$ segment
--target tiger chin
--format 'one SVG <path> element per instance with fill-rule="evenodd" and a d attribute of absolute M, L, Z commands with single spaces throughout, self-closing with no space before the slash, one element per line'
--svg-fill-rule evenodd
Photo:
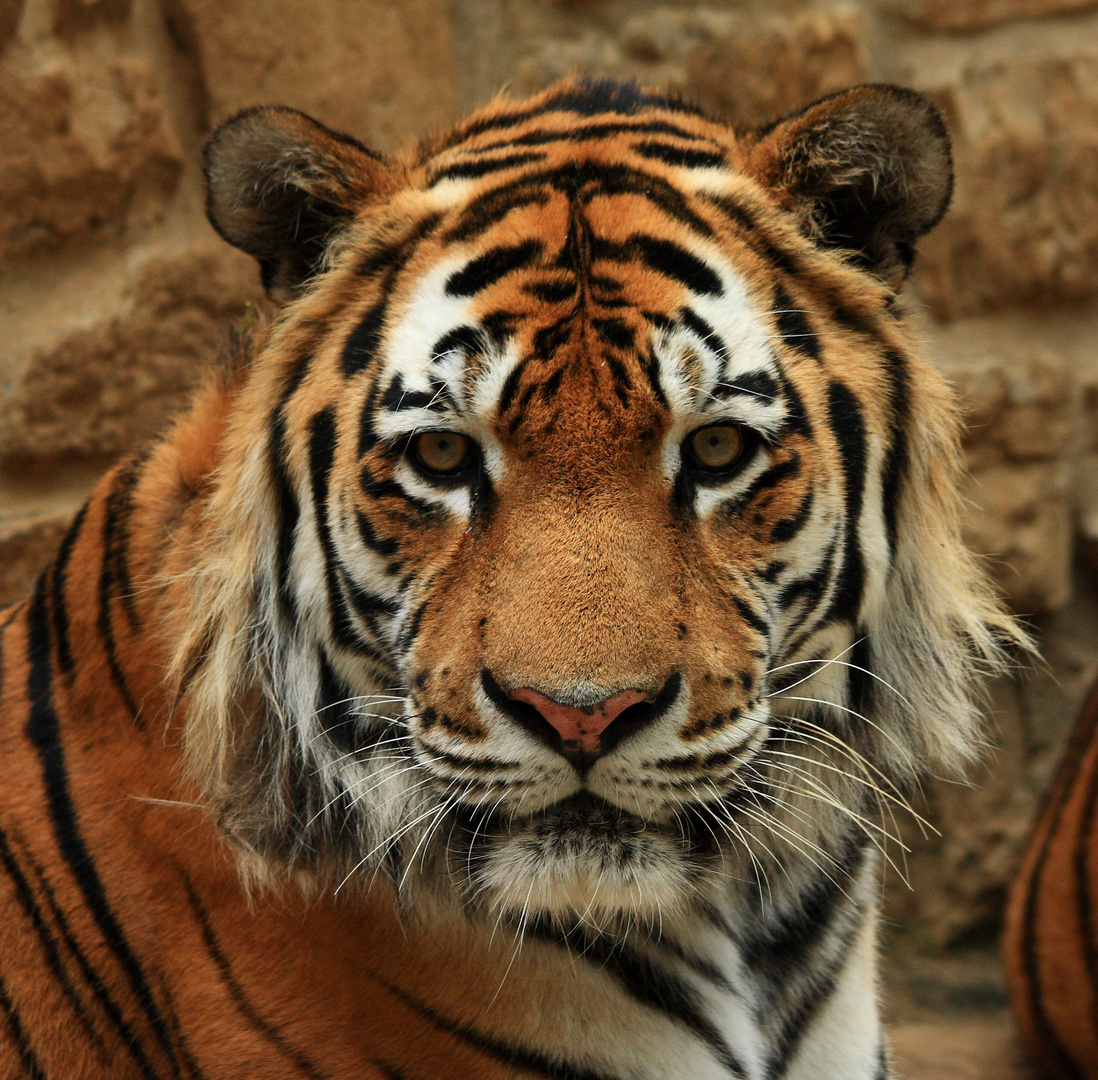
<path fill-rule="evenodd" d="M 877 1006 L 876 929 L 881 863 L 908 792 L 924 774 L 959 770 L 976 752 L 976 680 L 1028 645 L 960 540 L 958 405 L 921 353 L 899 296 L 920 239 L 946 213 L 952 181 L 948 135 L 932 104 L 896 86 L 855 86 L 758 130 L 737 132 L 683 101 L 617 83 L 567 80 L 524 102 L 502 97 L 454 128 L 389 158 L 288 108 L 249 109 L 217 129 L 205 150 L 209 219 L 222 238 L 256 258 L 271 304 L 165 435 L 103 478 L 28 600 L 0 614 L 0 1073 L 6 1076 L 263 1077 L 879 1080 L 890 1072 Z"/>

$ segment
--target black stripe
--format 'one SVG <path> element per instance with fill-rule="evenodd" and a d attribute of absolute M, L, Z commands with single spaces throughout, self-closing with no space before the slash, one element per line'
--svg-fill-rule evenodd
<path fill-rule="evenodd" d="M 1098 1002 L 1095 998 L 1095 981 L 1098 977 L 1098 947 L 1096 943 L 1096 922 L 1091 891 L 1092 874 L 1088 863 L 1094 839 L 1093 832 L 1098 801 L 1098 767 L 1091 771 L 1090 786 L 1085 797 L 1085 805 L 1072 855 L 1074 885 L 1085 971 L 1089 974 L 1090 984 L 1088 996 L 1092 1030 L 1098 1031 Z"/>
<path fill-rule="evenodd" d="M 882 481 L 882 497 L 890 554 L 895 561 L 897 549 L 898 527 L 898 516 L 903 484 L 908 465 L 908 446 L 906 426 L 909 414 L 909 374 L 905 357 L 897 350 L 890 350 L 885 356 L 885 368 L 890 380 L 891 434 L 891 445 L 885 459 Z"/>
<path fill-rule="evenodd" d="M 456 223 L 443 235 L 443 242 L 448 244 L 466 242 L 477 238 L 513 211 L 532 205 L 546 205 L 551 195 L 539 184 L 522 179 L 486 192 L 465 206 Z"/>
<path fill-rule="evenodd" d="M 475 258 L 448 279 L 445 290 L 448 295 L 456 297 L 471 297 L 493 285 L 507 275 L 530 265 L 538 259 L 542 251 L 542 244 L 538 241 L 530 240 L 514 246 L 495 248 Z"/>
<path fill-rule="evenodd" d="M 143 728 L 144 724 L 130 690 L 120 662 L 114 628 L 113 599 L 115 588 L 115 546 L 117 542 L 116 491 L 120 489 L 124 490 L 135 482 L 135 471 L 140 462 L 135 460 L 122 467 L 116 477 L 104 505 L 103 546 L 98 588 L 98 607 L 97 627 L 101 636 L 111 679 L 131 717 L 139 728 Z"/>
<path fill-rule="evenodd" d="M 775 523 L 771 531 L 771 540 L 775 542 L 788 542 L 797 536 L 807 523 L 811 515 L 814 503 L 814 489 L 810 489 L 793 517 L 782 519 Z"/>
<path fill-rule="evenodd" d="M 629 100 L 623 96 L 585 94 L 581 91 L 562 92 L 547 101 L 526 108 L 494 113 L 460 127 L 447 140 L 443 147 L 447 149 L 486 132 L 502 131 L 553 112 L 575 112 L 583 116 L 592 116 L 602 112 L 609 112 L 632 116 L 641 108 L 702 116 L 702 111 L 675 98 L 664 98 L 659 95 L 635 93 Z M 619 131 L 669 131 L 684 138 L 698 138 L 664 121 L 649 120 L 645 123 L 634 125 L 620 125 Z M 622 108 L 600 108 L 600 102 L 609 100 L 617 102 Z M 523 136 L 516 136 L 499 145 L 513 146 L 519 143 Z M 621 86 L 604 78 L 603 84 Z M 629 108 L 623 108 L 629 101 Z"/>
<path fill-rule="evenodd" d="M 445 167 L 431 174 L 427 187 L 433 187 L 448 179 L 455 178 L 466 179 L 479 177 L 502 171 L 533 162 L 545 160 L 545 153 L 528 151 L 513 153 L 493 158 L 478 158 L 459 162 Z"/>
<path fill-rule="evenodd" d="M 379 973 L 375 973 L 378 980 L 394 996 L 418 1015 L 439 1029 L 463 1041 L 498 1062 L 531 1071 L 556 1080 L 616 1080 L 612 1074 L 597 1073 L 548 1058 L 534 1051 L 512 1046 L 492 1038 L 468 1026 L 449 1019 L 386 979 Z"/>
<path fill-rule="evenodd" d="M 457 351 L 463 353 L 467 357 L 474 356 L 484 351 L 485 346 L 484 335 L 479 329 L 468 325 L 463 325 L 450 330 L 437 340 L 431 350 L 432 363 L 451 352 Z"/>
<path fill-rule="evenodd" d="M 858 922 L 853 922 L 841 936 L 836 954 L 822 971 L 815 972 L 815 977 L 808 985 L 807 992 L 801 997 L 792 1013 L 786 1017 L 768 1066 L 767 1075 L 774 1077 L 782 1076 L 823 1005 L 833 994 L 854 940 L 861 928 Z"/>
<path fill-rule="evenodd" d="M 691 148 L 684 148 L 665 142 L 652 140 L 631 145 L 633 151 L 647 158 L 661 161 L 671 166 L 691 168 L 722 167 L 726 162 L 723 154 Z"/>
<path fill-rule="evenodd" d="M 111 560 L 113 578 L 131 629 L 138 629 L 140 624 L 136 608 L 128 558 L 129 524 L 134 508 L 134 492 L 141 478 L 141 471 L 151 456 L 153 447 L 149 447 L 128 463 L 124 468 L 125 482 L 113 486 L 107 498 L 107 514 L 112 520 L 112 544 L 107 550 L 107 557 Z"/>
<path fill-rule="evenodd" d="M 389 557 L 395 554 L 399 549 L 399 542 L 393 538 L 383 538 L 379 537 L 368 517 L 360 510 L 356 509 L 356 522 L 360 537 L 367 548 L 382 556 Z"/>
<path fill-rule="evenodd" d="M 349 379 L 366 369 L 376 355 L 385 327 L 388 297 L 384 296 L 371 306 L 349 335 L 342 350 L 342 372 Z"/>
<path fill-rule="evenodd" d="M 728 515 L 737 514 L 763 492 L 771 489 L 788 479 L 798 476 L 801 470 L 801 455 L 796 451 L 790 451 L 789 456 L 762 472 L 742 494 L 732 502 L 727 511 Z"/>
<path fill-rule="evenodd" d="M 25 1029 L 5 984 L 0 977 L 0 1012 L 6 1020 L 10 1028 L 25 1080 L 46 1080 L 46 1076 L 31 1046 Z"/>
<path fill-rule="evenodd" d="M 665 276 L 678 281 L 693 292 L 713 296 L 720 296 L 723 292 L 719 276 L 704 262 L 674 242 L 651 236 L 637 234 L 630 238 L 630 245 L 635 247 L 646 264 L 652 269 Z"/>
<path fill-rule="evenodd" d="M 776 372 L 782 395 L 785 401 L 787 410 L 782 429 L 783 434 L 793 434 L 808 438 L 812 436 L 812 428 L 802 398 L 791 381 L 785 375 L 779 366 Z"/>
<path fill-rule="evenodd" d="M 426 409 L 438 411 L 444 411 L 449 403 L 452 407 L 452 399 L 446 389 L 418 391 L 405 388 L 402 374 L 398 372 L 389 383 L 380 400 L 380 406 L 389 412 L 397 412 L 407 410 Z"/>
<path fill-rule="evenodd" d="M 604 342 L 612 347 L 622 351 L 633 351 L 636 343 L 634 333 L 624 321 L 618 318 L 594 318 L 590 320 L 590 325 Z"/>
<path fill-rule="evenodd" d="M 60 667 L 65 675 L 71 675 L 74 669 L 74 662 L 69 634 L 70 629 L 66 596 L 67 572 L 73 549 L 86 517 L 89 504 L 85 503 L 80 509 L 65 535 L 54 562 L 51 595 L 51 611 Z"/>
<path fill-rule="evenodd" d="M 714 354 L 723 362 L 728 356 L 728 349 L 726 344 L 707 320 L 704 319 L 688 306 L 684 306 L 679 312 L 679 317 L 683 325 L 699 337 Z"/>
<path fill-rule="evenodd" d="M 51 662 L 51 641 L 44 586 L 41 580 L 28 614 L 28 695 L 30 710 L 25 729 L 26 736 L 35 747 L 40 760 L 51 820 L 57 845 L 81 891 L 87 908 L 98 926 L 112 954 L 121 966 L 157 1041 L 169 1059 L 172 1075 L 179 1077 L 179 1066 L 166 1026 L 141 965 L 133 952 L 109 903 L 93 858 L 81 835 L 69 786 L 59 720 L 54 708 Z"/>
<path fill-rule="evenodd" d="M 738 374 L 732 382 L 718 382 L 711 392 L 714 398 L 724 399 L 736 394 L 744 394 L 764 404 L 771 404 L 776 400 L 779 390 L 778 383 L 771 374 L 763 370 Z"/>
<path fill-rule="evenodd" d="M 761 617 L 744 601 L 740 597 L 733 595 L 731 598 L 735 607 L 743 620 L 768 642 L 770 629 L 769 624 Z"/>
<path fill-rule="evenodd" d="M 271 416 L 268 443 L 268 462 L 274 489 L 275 509 L 278 531 L 276 554 L 276 578 L 279 597 L 284 610 L 292 621 L 296 607 L 290 583 L 290 563 L 293 553 L 296 530 L 300 515 L 300 506 L 288 473 L 288 454 L 286 408 L 304 378 L 307 368 L 307 361 L 300 357 Z"/>
<path fill-rule="evenodd" d="M 58 944 L 33 893 L 30 883 L 20 868 L 5 834 L 0 829 L 0 865 L 13 883 L 16 897 L 39 940 L 49 971 L 60 987 L 64 997 L 69 1003 L 88 1038 L 102 1048 L 102 1040 L 92 1024 L 82 1001 L 71 981 L 60 954 Z"/>
<path fill-rule="evenodd" d="M 820 362 L 820 345 L 819 338 L 813 330 L 804 311 L 796 306 L 787 292 L 779 286 L 775 294 L 774 304 L 778 333 L 786 345 L 815 361 Z"/>
<path fill-rule="evenodd" d="M 94 998 L 114 1025 L 123 1044 L 133 1058 L 143 1077 L 152 1078 L 156 1076 L 136 1036 L 93 965 L 88 959 L 73 932 L 42 867 L 28 853 L 26 857 L 33 871 L 36 883 L 44 898 L 64 944 L 75 961 Z"/>
<path fill-rule="evenodd" d="M 866 429 L 861 409 L 853 392 L 844 383 L 832 381 L 829 388 L 828 407 L 830 423 L 839 448 L 845 480 L 846 518 L 843 568 L 829 615 L 854 622 L 861 605 L 864 580 L 864 563 L 859 532 L 867 464 Z"/>
<path fill-rule="evenodd" d="M 850 666 L 845 669 L 848 681 L 851 707 L 857 712 L 867 716 L 874 707 L 874 699 L 876 687 L 874 676 L 874 660 L 869 630 L 863 626 L 859 626 L 856 631 L 856 638 L 851 648 L 850 659 Z"/>
<path fill-rule="evenodd" d="M 1046 1066 L 1068 1080 L 1088 1080 L 1088 1075 L 1078 1064 L 1061 1039 L 1046 1008 L 1038 954 L 1039 932 L 1037 922 L 1038 895 L 1047 859 L 1083 764 L 1098 732 L 1098 685 L 1092 689 L 1086 705 L 1073 732 L 1059 772 L 1042 808 L 1038 821 L 1038 830 L 1048 828 L 1027 882 L 1022 921 L 1022 959 L 1026 982 L 1031 998 L 1032 1020 L 1046 1056 Z"/>
<path fill-rule="evenodd" d="M 349 689 L 336 673 L 323 650 L 318 650 L 318 659 L 320 674 L 316 715 L 321 727 L 335 747 L 343 754 L 354 756 L 359 746 L 358 729 L 358 718 L 353 708 L 354 698 Z"/>
<path fill-rule="evenodd" d="M 327 1075 L 321 1071 L 299 1050 L 290 1044 L 275 1025 L 264 1019 L 250 1002 L 237 979 L 214 931 L 205 908 L 189 879 L 184 876 L 184 883 L 190 905 L 200 928 L 204 943 L 225 984 L 234 1003 L 246 1021 L 281 1053 L 299 1072 L 313 1080 L 327 1080 Z"/>
<path fill-rule="evenodd" d="M 328 514 L 328 498 L 330 473 L 333 465 L 337 435 L 333 409 L 326 408 L 315 414 L 310 422 L 309 459 L 314 519 L 324 559 L 327 597 L 330 616 L 330 629 L 335 643 L 358 652 L 364 644 L 355 631 L 354 623 L 336 576 L 338 557 L 332 540 Z"/>
<path fill-rule="evenodd" d="M 826 548 L 823 559 L 815 571 L 806 577 L 795 579 L 784 586 L 778 600 L 778 607 L 785 612 L 799 598 L 804 597 L 807 602 L 804 619 L 808 618 L 815 610 L 817 604 L 824 594 L 831 579 L 838 541 L 834 536 Z M 787 645 L 787 655 L 794 655 L 796 648 Z M 802 618 L 802 623 L 790 628 L 791 633 L 804 623 Z M 820 613 L 820 622 L 827 618 L 826 613 Z"/>
<path fill-rule="evenodd" d="M 747 1075 L 743 1065 L 725 1041 L 719 1030 L 706 1015 L 701 997 L 690 985 L 675 975 L 658 967 L 651 959 L 627 947 L 618 939 L 578 927 L 563 931 L 558 927 L 535 921 L 527 932 L 562 946 L 612 976 L 633 999 L 686 1027 L 706 1044 L 723 1067 L 734 1077 L 743 1077 Z"/>

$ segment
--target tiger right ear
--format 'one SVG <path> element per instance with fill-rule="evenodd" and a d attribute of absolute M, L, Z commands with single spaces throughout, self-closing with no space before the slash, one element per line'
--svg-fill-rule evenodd
<path fill-rule="evenodd" d="M 205 147 L 204 164 L 208 187 L 207 215 L 221 237 L 259 260 L 264 288 L 278 301 L 292 300 L 306 281 L 318 272 L 332 236 L 352 220 L 359 209 L 393 187 L 393 172 L 385 161 L 353 138 L 334 132 L 294 109 L 274 107 L 245 110 L 216 129 Z"/>
<path fill-rule="evenodd" d="M 912 91 L 889 85 L 862 85 L 825 98 L 759 132 L 750 152 L 750 170 L 798 215 L 807 234 L 824 246 L 846 250 L 857 263 L 897 287 L 911 266 L 916 240 L 941 220 L 951 199 L 953 180 L 950 140 L 940 113 L 926 98 Z"/>

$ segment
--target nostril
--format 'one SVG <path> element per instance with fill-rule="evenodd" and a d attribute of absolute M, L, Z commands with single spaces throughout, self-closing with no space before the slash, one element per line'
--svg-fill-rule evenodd
<path fill-rule="evenodd" d="M 498 709 L 534 736 L 564 755 L 583 773 L 600 757 L 626 738 L 661 717 L 678 697 L 682 682 L 679 673 L 673 674 L 654 698 L 643 690 L 634 688 L 611 695 L 594 705 L 574 706 L 529 687 L 505 691 L 487 668 L 481 671 L 481 682 L 485 695 Z"/>
<path fill-rule="evenodd" d="M 563 703 L 530 688 L 520 688 L 509 692 L 509 697 L 533 707 L 558 734 L 566 748 L 589 754 L 600 754 L 602 733 L 631 707 L 645 701 L 648 695 L 640 689 L 631 689 L 611 696 L 591 706 L 583 708 Z"/>

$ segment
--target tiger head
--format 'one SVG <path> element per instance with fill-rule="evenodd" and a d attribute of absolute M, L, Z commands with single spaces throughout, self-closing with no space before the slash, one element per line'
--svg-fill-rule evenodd
<path fill-rule="evenodd" d="M 896 296 L 918 239 L 943 216 L 952 189 L 949 143 L 937 111 L 918 95 L 886 86 L 859 86 L 758 131 L 739 134 L 681 102 L 615 84 L 568 81 L 522 103 L 503 99 L 401 158 L 387 159 L 289 109 L 249 110 L 217 130 L 207 149 L 210 219 L 227 240 L 256 257 L 280 312 L 233 380 L 216 486 L 205 507 L 206 539 L 177 658 L 189 764 L 219 808 L 224 828 L 259 865 L 346 877 L 382 869 L 405 891 L 414 883 L 513 915 L 653 919 L 776 866 L 785 875 L 877 840 L 878 808 L 928 768 L 954 768 L 970 754 L 977 715 L 969 688 L 975 666 L 998 663 L 1003 639 L 1018 636 L 958 536 L 958 411 L 942 381 L 917 354 Z"/>

